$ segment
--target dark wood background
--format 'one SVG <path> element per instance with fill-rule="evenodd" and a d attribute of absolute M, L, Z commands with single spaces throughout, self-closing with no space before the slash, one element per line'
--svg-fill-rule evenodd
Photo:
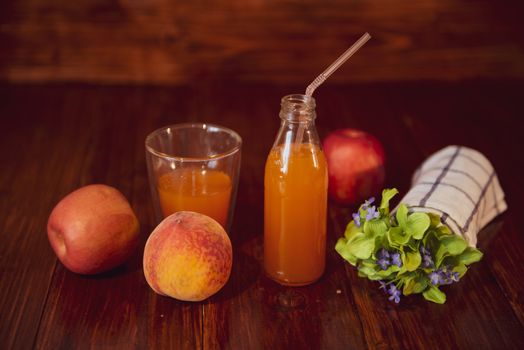
<path fill-rule="evenodd" d="M 25 0 L 0 2 L 0 349 L 198 348 L 419 349 L 524 349 L 524 242 L 520 222 L 523 192 L 524 49 L 523 3 L 519 1 L 422 0 L 418 1 L 193 1 L 51 1 Z M 284 288 L 267 279 L 262 272 L 263 167 L 278 126 L 279 99 L 286 94 L 302 91 L 312 79 L 366 30 L 374 38 L 316 93 L 319 132 L 322 138 L 336 128 L 353 127 L 368 131 L 383 142 L 387 156 L 387 184 L 406 192 L 414 169 L 433 152 L 449 144 L 461 144 L 478 149 L 493 162 L 507 196 L 509 210 L 481 231 L 479 245 L 486 255 L 459 284 L 445 288 L 448 300 L 444 306 L 431 304 L 416 296 L 403 299 L 398 307 L 387 300 L 376 284 L 362 279 L 332 250 L 337 238 L 341 236 L 354 208 L 329 204 L 327 271 L 318 283 L 302 288 Z M 244 140 L 241 175 L 235 218 L 230 234 L 235 249 L 232 276 L 223 290 L 202 303 L 187 303 L 156 295 L 145 282 L 141 264 L 143 244 L 154 227 L 147 182 L 143 143 L 146 135 L 157 127 L 184 121 L 207 121 L 236 129 Z M 128 197 L 141 223 L 142 246 L 128 263 L 110 272 L 90 277 L 70 273 L 58 262 L 47 241 L 45 229 L 48 216 L 55 204 L 70 191 L 89 183 L 105 183 L 116 187 Z"/>
<path fill-rule="evenodd" d="M 282 83 L 305 85 L 364 32 L 369 31 L 374 37 L 359 54 L 351 60 L 351 67 L 345 67 L 332 78 L 331 82 L 355 82 L 433 79 L 453 80 L 480 77 L 503 78 L 524 78 L 524 36 L 522 26 L 523 2 L 519 0 L 479 0 L 361 1 L 355 0 L 305 1 L 245 0 L 219 1 L 125 0 L 20 0 L 1 2 L 0 7 L 0 79 L 14 82 L 79 81 L 98 83 L 134 83 L 181 84 L 204 80 Z"/>

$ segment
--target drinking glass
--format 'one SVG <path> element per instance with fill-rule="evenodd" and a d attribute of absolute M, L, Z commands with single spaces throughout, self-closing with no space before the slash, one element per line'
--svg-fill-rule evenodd
<path fill-rule="evenodd" d="M 149 134 L 145 140 L 146 154 L 149 181 L 157 223 L 174 212 L 181 211 L 192 211 L 207 215 L 216 220 L 228 233 L 231 226 L 235 204 L 241 158 L 241 137 L 233 130 L 217 125 L 202 123 L 183 123 L 164 127 L 156 130 Z"/>

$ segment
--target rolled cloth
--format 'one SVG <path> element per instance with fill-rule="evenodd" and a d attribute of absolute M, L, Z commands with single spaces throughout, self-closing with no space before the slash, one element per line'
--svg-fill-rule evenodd
<path fill-rule="evenodd" d="M 504 194 L 493 166 L 483 154 L 473 149 L 462 146 L 449 146 L 430 156 L 415 172 L 412 179 L 412 187 L 401 201 L 409 207 L 410 211 L 434 213 L 440 217 L 442 223 L 447 225 L 454 233 L 462 235 L 470 246 L 476 246 L 478 232 L 493 219 L 507 209 Z"/>

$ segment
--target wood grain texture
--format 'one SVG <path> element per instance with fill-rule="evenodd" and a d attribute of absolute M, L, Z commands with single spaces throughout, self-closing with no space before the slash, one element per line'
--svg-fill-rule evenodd
<path fill-rule="evenodd" d="M 434 108 L 428 109 L 427 106 L 432 98 L 428 96 L 422 96 L 414 89 L 409 91 L 406 95 L 397 97 L 397 101 L 403 100 L 402 117 L 411 130 L 420 149 L 426 154 L 436 151 L 442 144 L 462 144 L 476 149 L 484 153 L 492 162 L 497 172 L 505 192 L 509 208 L 518 208 L 524 191 L 518 181 L 509 180 L 517 173 L 516 169 L 524 169 L 524 159 L 522 155 L 522 139 L 520 133 L 524 126 L 518 111 L 514 107 L 515 101 L 520 100 L 524 95 L 520 86 L 512 84 L 504 84 L 505 94 L 495 103 L 482 97 L 487 91 L 490 96 L 497 93 L 499 86 L 480 87 L 470 83 L 468 94 L 458 94 L 453 90 L 439 93 L 439 100 L 445 100 L 446 104 L 435 104 Z M 487 227 L 485 239 L 479 242 L 479 246 L 487 250 L 485 259 L 490 261 L 489 267 L 496 281 L 504 290 L 520 322 L 524 321 L 524 279 L 518 278 L 524 271 L 522 265 L 512 258 L 511 251 L 518 250 L 524 243 L 523 237 L 518 233 L 518 220 L 510 216 L 493 227 Z M 448 132 L 440 134 L 438 138 L 422 137 L 443 125 L 453 125 Z M 497 153 L 496 149 L 506 149 L 503 156 Z M 493 231 L 502 230 L 504 234 L 496 235 Z M 463 132 L 469 128 L 473 130 L 467 135 Z M 404 97 L 410 96 L 409 103 Z M 448 113 L 449 109 L 456 112 Z"/>
<path fill-rule="evenodd" d="M 45 232 L 49 210 L 57 197 L 78 186 L 84 167 L 84 157 L 73 157 L 84 146 L 87 139 L 80 137 L 76 146 L 68 136 L 63 120 L 67 119 L 66 106 L 61 100 L 65 91 L 61 90 L 58 95 L 53 91 L 40 90 L 40 94 L 33 96 L 30 104 L 20 100 L 11 100 L 6 90 L 2 89 L 1 113 L 2 131 L 0 161 L 2 165 L 0 173 L 0 272 L 0 314 L 2 319 L 0 329 L 0 344 L 6 348 L 30 348 L 33 344 L 45 303 L 56 261 L 48 244 Z M 55 118 L 54 134 L 48 132 L 51 126 L 46 120 Z M 67 165 L 61 160 L 68 157 L 72 160 Z M 71 144 L 73 147 L 61 147 L 60 144 Z M 42 109 L 33 109 L 37 104 Z M 55 170 L 49 173 L 48 168 Z"/>
<path fill-rule="evenodd" d="M 23 0 L 2 2 L 0 6 L 0 80 L 17 82 L 70 81 L 105 83 L 133 83 L 182 84 L 197 81 L 232 81 L 278 83 L 296 83 L 305 86 L 364 32 L 369 31 L 374 37 L 331 81 L 348 82 L 436 79 L 453 80 L 481 77 L 524 77 L 524 27 L 520 24 L 524 6 L 520 0 L 510 0 L 503 3 L 494 0 L 348 1 L 340 0 L 320 1 L 173 1 L 169 0 L 139 1 L 129 0 L 95 1 L 81 0 L 73 2 L 62 1 Z"/>
<path fill-rule="evenodd" d="M 290 92 L 300 91 L 297 86 L 196 84 L 179 87 L 105 87 L 85 85 L 0 85 L 0 122 L 3 130 L 0 140 L 0 311 L 0 344 L 2 348 L 76 349 L 93 348 L 171 348 L 236 349 L 240 348 L 399 349 L 443 348 L 479 349 L 524 348 L 522 240 L 518 227 L 522 196 L 521 179 L 523 141 L 521 137 L 524 81 L 476 81 L 461 83 L 381 83 L 323 87 L 317 94 L 318 129 L 322 138 L 333 129 L 351 126 L 371 132 L 383 142 L 387 155 L 387 186 L 397 186 L 404 194 L 409 187 L 412 171 L 431 153 L 448 144 L 457 143 L 479 149 L 492 160 L 508 198 L 509 210 L 485 229 L 478 240 L 486 258 L 474 265 L 460 283 L 444 288 L 449 300 L 443 306 L 427 303 L 419 296 L 404 298 L 399 306 L 389 302 L 377 284 L 357 277 L 357 273 L 332 250 L 337 238 L 341 236 L 354 209 L 329 204 L 327 271 L 318 283 L 300 288 L 283 287 L 266 278 L 262 270 L 263 194 L 263 165 L 279 125 L 279 98 Z M 219 293 L 202 303 L 185 303 L 155 294 L 147 285 L 141 267 L 143 244 L 153 228 L 153 214 L 147 186 L 144 146 L 145 135 L 159 126 L 186 121 L 207 121 L 234 128 L 243 138 L 243 157 L 235 219 L 230 233 L 235 253 L 231 279 Z M 130 261 L 111 272 L 88 278 L 67 271 L 56 259 L 46 240 L 45 224 L 52 207 L 68 192 L 88 183 L 105 183 L 119 188 L 130 201 L 141 223 L 142 245 Z"/>

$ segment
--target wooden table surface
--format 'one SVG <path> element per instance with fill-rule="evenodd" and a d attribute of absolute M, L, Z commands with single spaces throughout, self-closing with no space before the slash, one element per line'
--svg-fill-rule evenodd
<path fill-rule="evenodd" d="M 493 162 L 507 197 L 509 209 L 480 232 L 479 246 L 485 254 L 482 261 L 474 265 L 460 283 L 444 288 L 449 300 L 443 305 L 428 303 L 421 296 L 404 297 L 399 305 L 389 302 L 376 284 L 363 279 L 334 252 L 334 243 L 341 236 L 354 208 L 329 204 L 327 266 L 324 276 L 314 285 L 298 288 L 282 287 L 265 277 L 262 269 L 263 207 L 263 166 L 279 125 L 279 99 L 285 94 L 302 91 L 303 86 L 263 85 L 187 85 L 176 87 L 65 85 L 0 85 L 0 349 L 62 349 L 105 348 L 128 349 L 222 348 L 243 349 L 275 348 L 344 349 L 379 348 L 414 349 L 436 348 L 485 349 L 524 349 L 524 239 L 518 221 L 524 206 L 523 174 L 524 80 L 477 80 L 458 83 L 409 83 L 327 84 L 317 91 L 317 125 L 321 138 L 335 128 L 352 127 L 369 131 L 382 141 L 387 154 L 387 186 L 394 186 L 406 193 L 412 172 L 428 155 L 449 144 L 460 144 L 479 149 Z M 144 137 L 157 127 L 185 121 L 206 121 L 231 127 L 243 137 L 242 164 L 235 219 L 230 233 L 234 249 L 233 269 L 230 280 L 220 292 L 204 302 L 188 303 L 156 295 L 146 283 L 142 269 L 143 245 L 153 228 L 153 213 L 148 189 L 144 152 Z M 63 196 L 82 185 L 101 182 L 119 188 L 130 201 L 141 223 L 141 246 L 129 262 L 111 272 L 95 276 L 82 276 L 69 272 L 57 260 L 46 238 L 46 221 L 53 207 Z"/>

